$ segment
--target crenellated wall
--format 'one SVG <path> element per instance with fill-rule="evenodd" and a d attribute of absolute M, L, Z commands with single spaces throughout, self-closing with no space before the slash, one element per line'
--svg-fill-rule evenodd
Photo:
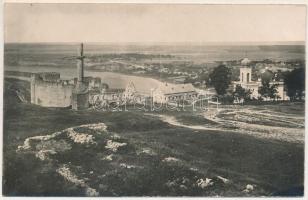
<path fill-rule="evenodd" d="M 49 81 L 45 81 L 41 78 L 39 74 L 36 74 L 31 77 L 31 103 L 46 107 L 67 107 L 71 106 L 72 98 L 72 93 L 74 86 L 70 84 L 69 83 L 69 82 L 65 80 Z"/>

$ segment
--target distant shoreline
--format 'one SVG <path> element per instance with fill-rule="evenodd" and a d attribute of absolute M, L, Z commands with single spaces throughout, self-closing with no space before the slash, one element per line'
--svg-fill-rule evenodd
<path fill-rule="evenodd" d="M 167 45 L 185 45 L 204 46 L 242 46 L 240 45 L 247 46 L 258 46 L 267 45 L 271 46 L 280 45 L 296 45 L 305 46 L 305 41 L 276 41 L 270 42 L 272 41 L 256 42 L 238 42 L 234 41 L 236 42 L 121 42 L 123 43 L 115 42 L 83 42 L 84 44 L 95 45 L 114 45 L 118 46 L 127 45 L 139 45 L 144 46 Z M 6 42 L 3 44 L 25 44 L 44 45 L 76 45 L 82 43 L 80 42 Z"/>

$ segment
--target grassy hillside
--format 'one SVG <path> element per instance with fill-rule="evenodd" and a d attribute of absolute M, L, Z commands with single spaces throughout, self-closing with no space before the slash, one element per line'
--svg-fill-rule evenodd
<path fill-rule="evenodd" d="M 4 108 L 4 165 L 3 194 L 11 196 L 20 196 L 24 195 L 35 196 L 83 196 L 97 193 L 101 196 L 237 196 L 286 195 L 301 195 L 303 190 L 304 156 L 304 145 L 300 144 L 266 139 L 259 139 L 252 136 L 222 131 L 194 130 L 171 125 L 141 112 L 103 112 L 91 110 L 81 111 L 76 111 L 65 109 L 45 108 L 21 102 L 16 96 L 16 87 L 29 100 L 29 85 L 25 82 L 12 79 L 5 79 Z M 70 126 L 78 134 L 85 134 L 92 138 L 89 143 L 78 143 L 68 136 Z M 31 140 L 28 148 L 18 150 L 18 146 L 23 146 L 27 138 L 40 135 L 47 136 L 60 131 L 56 137 L 43 140 Z M 97 131 L 79 125 L 104 123 L 108 129 Z M 118 143 L 126 145 L 118 147 L 116 152 L 109 148 L 110 144 Z M 63 174 L 75 174 L 75 183 L 66 179 Z M 247 184 L 253 185 L 253 190 L 244 192 Z M 189 116 L 180 116 L 183 121 L 189 124 Z M 222 177 L 229 180 L 225 181 L 217 177 Z M 201 123 L 205 122 L 198 118 Z"/>

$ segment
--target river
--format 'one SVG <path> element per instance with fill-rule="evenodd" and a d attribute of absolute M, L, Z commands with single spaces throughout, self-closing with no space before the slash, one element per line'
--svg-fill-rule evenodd
<path fill-rule="evenodd" d="M 87 71 L 85 69 L 85 76 L 100 77 L 104 83 L 108 84 L 110 88 L 125 88 L 129 82 L 133 82 L 137 91 L 143 93 L 150 94 L 151 89 L 158 87 L 162 82 L 153 78 L 122 74 L 118 73 L 110 72 Z M 8 71 L 30 72 L 34 73 L 45 72 L 59 72 L 62 79 L 69 79 L 77 77 L 77 72 L 76 68 L 70 67 L 65 67 L 65 68 L 50 66 L 51 67 L 46 66 L 42 67 L 28 66 L 7 66 L 4 68 Z"/>

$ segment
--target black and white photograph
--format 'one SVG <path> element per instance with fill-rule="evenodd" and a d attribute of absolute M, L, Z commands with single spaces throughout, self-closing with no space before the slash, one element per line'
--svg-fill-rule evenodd
<path fill-rule="evenodd" d="M 230 4 L 198 3 L 75 3 L 3 2 L 3 72 L 2 189 L 2 196 L 13 197 L 304 197 L 305 127 L 306 33 L 307 4 L 236 4 L 230 0 Z"/>

